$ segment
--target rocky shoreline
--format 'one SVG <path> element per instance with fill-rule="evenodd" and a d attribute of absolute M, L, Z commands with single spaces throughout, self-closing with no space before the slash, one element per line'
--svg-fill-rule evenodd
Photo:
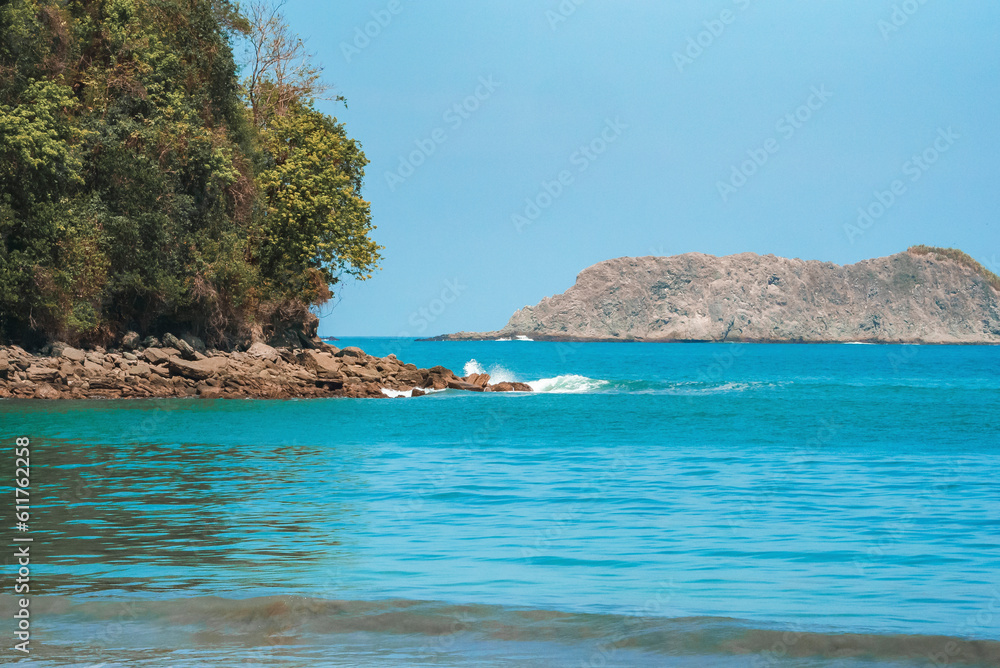
<path fill-rule="evenodd" d="M 168 334 L 154 345 L 140 346 L 135 341 L 119 350 L 94 349 L 86 351 L 56 342 L 35 355 L 17 346 L 0 347 L 0 398 L 54 399 L 198 397 L 208 399 L 231 398 L 259 398 L 278 399 L 335 397 L 358 398 L 387 398 L 391 395 L 420 397 L 430 391 L 449 389 L 482 392 L 531 391 L 530 386 L 522 383 L 491 383 L 488 373 L 460 377 L 441 365 L 426 369 L 401 362 L 392 354 L 383 358 L 372 357 L 356 347 L 339 348 L 318 341 L 315 348 L 276 348 L 257 342 L 243 352 L 208 351 L 194 338 L 179 339 Z"/>

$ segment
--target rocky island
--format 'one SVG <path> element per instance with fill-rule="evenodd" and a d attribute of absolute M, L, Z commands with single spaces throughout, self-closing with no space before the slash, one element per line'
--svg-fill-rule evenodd
<path fill-rule="evenodd" d="M 694 252 L 670 257 L 624 257 L 601 262 L 582 271 L 570 290 L 517 311 L 502 330 L 480 333 L 463 332 L 436 338 L 443 340 L 475 340 L 524 337 L 538 340 L 618 341 L 860 342 L 885 343 L 986 344 L 1000 343 L 1000 279 L 962 251 L 916 245 L 902 253 L 846 265 L 746 253 L 719 257 Z"/>

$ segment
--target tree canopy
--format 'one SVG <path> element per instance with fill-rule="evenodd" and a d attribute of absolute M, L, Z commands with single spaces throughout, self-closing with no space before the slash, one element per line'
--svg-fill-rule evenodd
<path fill-rule="evenodd" d="M 370 207 L 361 194 L 366 156 L 340 123 L 316 109 L 316 100 L 330 95 L 304 50 L 272 7 L 257 3 L 245 16 L 228 0 L 7 0 L 0 13 L 0 339 L 31 344 L 56 339 L 77 343 L 109 343 L 128 329 L 151 335 L 170 329 L 193 332 L 218 345 L 232 345 L 308 319 L 310 309 L 331 298 L 330 288 L 345 276 L 367 279 L 378 266 L 380 248 L 373 240 Z M 233 45 L 250 43 L 242 81 Z"/>

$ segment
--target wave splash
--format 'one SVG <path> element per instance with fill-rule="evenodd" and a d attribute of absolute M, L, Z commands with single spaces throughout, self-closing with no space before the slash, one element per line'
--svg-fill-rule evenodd
<path fill-rule="evenodd" d="M 473 374 L 479 374 L 488 373 L 490 376 L 490 383 L 494 384 L 502 382 L 514 382 L 517 380 L 514 374 L 509 370 L 498 364 L 493 364 L 487 369 L 482 366 L 476 359 L 471 359 L 463 366 L 463 375 L 466 377 Z"/>

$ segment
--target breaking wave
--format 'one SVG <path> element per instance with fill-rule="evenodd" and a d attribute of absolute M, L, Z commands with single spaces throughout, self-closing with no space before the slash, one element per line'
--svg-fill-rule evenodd
<path fill-rule="evenodd" d="M 579 375 L 569 374 L 527 382 L 534 391 L 541 393 L 582 393 L 595 391 L 609 386 L 610 382 L 606 380 L 594 379 Z"/>
<path fill-rule="evenodd" d="M 479 374 L 488 373 L 490 376 L 490 383 L 494 384 L 502 382 L 514 382 L 517 380 L 511 371 L 498 364 L 493 364 L 487 369 L 482 366 L 476 359 L 471 359 L 463 366 L 463 375 L 466 377 L 473 374 Z"/>

